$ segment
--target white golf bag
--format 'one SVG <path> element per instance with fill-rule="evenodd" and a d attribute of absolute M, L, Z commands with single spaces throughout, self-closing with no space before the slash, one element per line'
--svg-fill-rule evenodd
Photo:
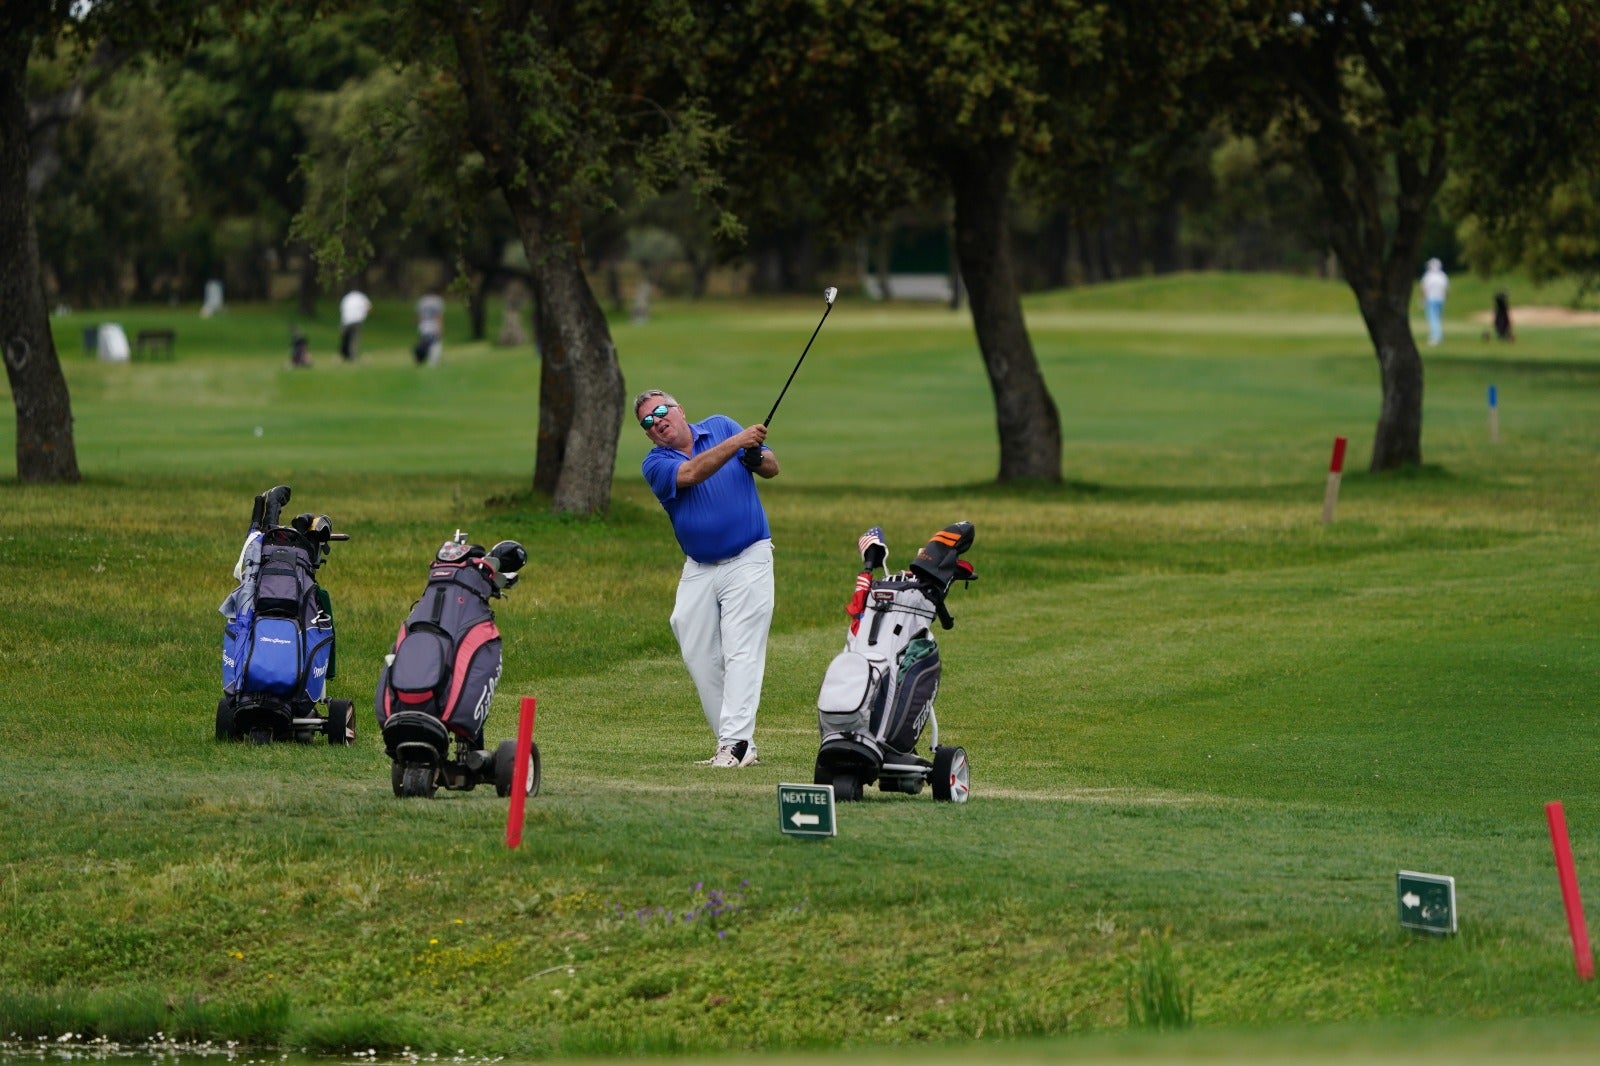
<path fill-rule="evenodd" d="M 859 540 L 867 568 L 858 575 L 855 596 L 847 610 L 852 620 L 845 648 L 829 663 L 817 698 L 821 740 L 814 776 L 816 783 L 833 785 L 837 801 L 860 799 L 863 787 L 877 780 L 880 790 L 917 794 L 930 779 L 936 799 L 963 802 L 969 791 L 965 750 L 940 745 L 934 704 L 942 673 L 940 653 L 932 632 L 935 619 L 946 630 L 954 624 L 945 606 L 945 596 L 953 581 L 969 582 L 977 577 L 970 565 L 958 557 L 973 543 L 973 525 L 964 521 L 947 527 L 932 538 L 906 570 L 874 580 L 872 574 L 887 553 L 877 526 Z M 931 726 L 932 762 L 915 751 L 925 729 Z"/>

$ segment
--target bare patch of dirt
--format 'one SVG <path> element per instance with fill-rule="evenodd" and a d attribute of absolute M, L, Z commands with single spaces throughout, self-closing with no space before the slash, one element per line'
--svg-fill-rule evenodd
<path fill-rule="evenodd" d="M 1525 325 L 1562 327 L 1573 326 L 1600 326 L 1600 311 L 1578 310 L 1553 306 L 1514 306 L 1510 309 L 1513 328 Z M 1473 321 L 1488 324 L 1492 323 L 1492 312 L 1485 311 L 1471 316 Z"/>

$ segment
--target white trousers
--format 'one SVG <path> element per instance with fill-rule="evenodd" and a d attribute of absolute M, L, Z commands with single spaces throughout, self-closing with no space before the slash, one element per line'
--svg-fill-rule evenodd
<path fill-rule="evenodd" d="M 756 542 L 735 557 L 711 565 L 686 558 L 670 623 L 680 646 L 683 660 L 695 685 L 708 723 L 720 745 L 752 740 L 764 675 L 766 648 L 774 605 L 773 546 L 770 538 Z"/>

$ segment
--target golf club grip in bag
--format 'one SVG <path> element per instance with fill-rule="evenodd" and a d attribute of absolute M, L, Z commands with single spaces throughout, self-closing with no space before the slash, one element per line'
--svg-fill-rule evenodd
<path fill-rule="evenodd" d="M 379 679 L 375 699 L 376 715 L 381 728 L 393 714 L 402 711 L 424 712 L 438 719 L 460 738 L 473 742 L 480 738 L 502 667 L 502 641 L 488 603 L 493 591 L 492 579 L 471 561 L 433 563 L 426 588 L 401 627 Z"/>

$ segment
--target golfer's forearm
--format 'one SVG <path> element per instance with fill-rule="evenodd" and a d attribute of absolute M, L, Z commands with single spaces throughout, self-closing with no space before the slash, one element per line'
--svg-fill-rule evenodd
<path fill-rule="evenodd" d="M 731 438 L 717 444 L 679 465 L 677 473 L 677 487 L 682 488 L 696 485 L 704 481 L 742 449 L 735 439 Z"/>

